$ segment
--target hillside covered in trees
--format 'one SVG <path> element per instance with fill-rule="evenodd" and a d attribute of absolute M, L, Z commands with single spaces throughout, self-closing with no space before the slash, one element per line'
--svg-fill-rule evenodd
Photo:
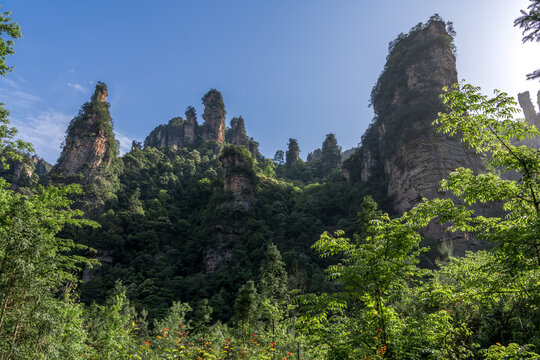
<path fill-rule="evenodd" d="M 0 116 L 0 359 L 536 359 L 540 358 L 540 156 L 538 146 L 540 118 L 526 93 L 519 96 L 527 119 L 516 119 L 517 102 L 502 91 L 487 98 L 474 86 L 457 81 L 453 25 L 436 15 L 391 41 L 386 63 L 370 97 L 376 115 L 357 147 L 345 154 L 332 132 L 304 160 L 300 158 L 300 144 L 293 138 L 271 159 L 260 154 L 258 142 L 247 134 L 249 120 L 235 114 L 227 124 L 226 99 L 214 88 L 202 96 L 202 121 L 193 107 L 152 130 L 142 144 L 134 141 L 130 152 L 120 157 L 112 122 L 107 84 L 98 82 L 90 99 L 70 122 L 59 160 L 51 165 L 34 155 L 30 144 L 18 140 L 3 107 Z M 20 28 L 5 12 L 0 18 L 0 74 L 7 76 L 6 56 L 13 53 L 13 40 L 20 37 Z M 534 40 L 538 40 L 539 1 L 535 1 L 516 23 Z"/>

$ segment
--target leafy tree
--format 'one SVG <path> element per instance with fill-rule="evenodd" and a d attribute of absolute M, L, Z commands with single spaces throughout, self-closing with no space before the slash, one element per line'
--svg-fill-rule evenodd
<path fill-rule="evenodd" d="M 0 179 L 0 246 L 0 340 L 0 350 L 8 354 L 19 351 L 27 351 L 29 347 L 35 347 L 35 351 L 48 351 L 51 339 L 61 335 L 57 332 L 62 330 L 55 322 L 60 321 L 53 316 L 35 317 L 38 313 L 52 315 L 61 302 L 52 295 L 61 293 L 67 305 L 75 311 L 77 306 L 69 303 L 72 289 L 77 282 L 76 272 L 83 266 L 95 263 L 84 257 L 70 254 L 74 249 L 86 250 L 86 246 L 78 245 L 71 240 L 56 237 L 60 230 L 67 225 L 79 226 L 96 224 L 78 218 L 82 212 L 69 209 L 71 202 L 66 197 L 78 189 L 72 186 L 61 189 L 53 187 L 39 188 L 37 194 L 26 197 L 8 190 L 6 181 Z M 40 339 L 36 345 L 36 339 Z"/>
<path fill-rule="evenodd" d="M 538 317 L 534 312 L 540 295 L 539 280 L 539 221 L 540 161 L 539 150 L 520 145 L 521 141 L 540 135 L 538 129 L 513 116 L 518 112 L 515 101 L 506 94 L 496 91 L 493 99 L 481 95 L 477 87 L 456 85 L 442 97 L 449 111 L 438 115 L 439 132 L 459 136 L 480 154 L 487 155 L 488 168 L 514 174 L 508 179 L 503 179 L 498 173 L 490 172 L 474 175 L 470 169 L 459 168 L 441 182 L 442 190 L 451 191 L 455 198 L 435 199 L 423 202 L 399 218 L 391 219 L 386 215 L 378 216 L 368 198 L 364 201 L 359 230 L 352 242 L 339 231 L 332 235 L 324 232 L 314 247 L 324 258 L 342 253 L 341 262 L 328 268 L 327 273 L 343 290 L 334 294 L 309 295 L 299 298 L 304 307 L 298 324 L 315 342 L 327 344 L 327 358 L 360 358 L 365 355 L 380 358 L 417 358 L 429 354 L 434 358 L 466 358 L 478 353 L 479 346 L 487 349 L 484 354 L 492 357 L 498 354 L 537 356 L 526 347 L 518 348 L 511 344 L 505 349 L 491 344 L 503 341 L 537 345 Z M 418 256 L 422 251 L 418 231 L 434 220 L 451 230 L 493 243 L 493 249 L 458 260 L 452 259 L 435 274 L 418 268 Z M 476 215 L 472 204 L 501 204 L 506 215 L 489 217 Z M 517 172 L 519 180 L 512 180 Z M 497 314 L 494 321 L 489 314 Z"/>
<path fill-rule="evenodd" d="M 344 254 L 339 264 L 328 266 L 327 273 L 329 278 L 337 282 L 343 290 L 338 293 L 301 296 L 299 302 L 306 307 L 298 322 L 300 329 L 312 335 L 316 342 L 325 344 L 328 349 L 328 359 L 339 359 L 351 356 L 358 358 L 365 356 L 388 356 L 402 352 L 401 330 L 402 326 L 400 319 L 392 305 L 394 300 L 409 283 L 426 273 L 417 267 L 419 253 L 424 250 L 419 248 L 420 236 L 414 229 L 427 225 L 430 220 L 414 214 L 391 220 L 387 214 L 377 217 L 378 213 L 370 198 L 364 198 L 363 210 L 359 215 L 365 232 L 355 234 L 354 241 L 344 237 L 344 231 L 337 231 L 334 235 L 324 232 L 313 247 L 323 257 L 332 257 L 338 254 Z"/>
<path fill-rule="evenodd" d="M 86 335 L 81 331 L 82 319 L 82 308 L 72 300 L 72 291 L 77 281 L 76 273 L 81 267 L 95 263 L 73 253 L 74 250 L 89 250 L 69 239 L 58 238 L 58 233 L 66 226 L 97 225 L 92 222 L 78 219 L 83 213 L 70 208 L 72 203 L 66 196 L 80 191 L 77 187 L 71 186 L 61 189 L 54 187 L 39 187 L 35 193 L 27 196 L 9 190 L 9 184 L 0 177 L 0 359 L 32 358 L 37 354 L 59 358 L 71 358 L 80 353 Z M 0 167 L 8 159 L 21 156 L 14 150 L 30 150 L 31 146 L 19 140 L 13 140 L 17 130 L 9 127 L 8 112 L 0 107 Z M 13 38 L 20 38 L 20 27 L 9 18 L 9 13 L 0 14 L 0 34 L 6 33 Z M 5 65 L 5 56 L 13 53 L 13 41 L 1 38 L 0 43 L 0 75 L 4 76 L 11 69 Z"/>
<path fill-rule="evenodd" d="M 89 358 L 95 358 L 111 360 L 120 358 L 131 350 L 135 345 L 134 327 L 135 311 L 126 296 L 126 288 L 118 281 L 108 297 L 106 303 L 102 305 L 94 303 L 86 309 L 85 316 L 85 325 L 88 336 L 87 342 L 88 346 L 87 353 Z"/>
<path fill-rule="evenodd" d="M 250 280 L 240 288 L 234 306 L 234 321 L 240 332 L 241 336 L 245 342 L 249 337 L 249 332 L 254 321 L 255 320 L 258 307 L 258 295 L 256 290 L 255 283 L 251 280 Z"/>
<path fill-rule="evenodd" d="M 0 35 L 7 34 L 8 38 L 7 40 L 0 36 L 0 76 L 5 76 L 9 72 L 13 70 L 13 66 L 7 66 L 6 61 L 6 56 L 14 54 L 14 49 L 13 47 L 14 43 L 12 39 L 22 38 L 22 36 L 19 25 L 15 22 L 13 20 L 11 16 L 11 12 L 6 12 L 0 13 Z"/>
<path fill-rule="evenodd" d="M 288 288 L 287 290 L 288 278 L 285 268 L 285 264 L 282 259 L 281 254 L 276 246 L 271 243 L 267 247 L 264 259 L 259 270 L 261 274 L 260 283 L 261 308 L 263 318 L 269 319 L 272 338 L 275 342 L 276 330 L 276 323 L 282 318 L 284 311 L 284 306 L 288 299 Z"/>
<path fill-rule="evenodd" d="M 528 41 L 536 41 L 536 42 L 540 41 L 540 0 L 532 0 L 528 7 L 528 11 L 521 10 L 522 16 L 518 17 L 514 22 L 514 26 L 518 26 L 523 29 L 523 36 L 522 40 L 524 43 Z M 540 78 L 540 69 L 539 69 L 527 75 L 527 79 L 531 80 Z"/>
<path fill-rule="evenodd" d="M 6 158 L 22 160 L 22 155 L 16 150 L 27 151 L 33 151 L 31 145 L 15 138 L 17 134 L 17 129 L 13 127 L 9 127 L 9 119 L 8 121 L 9 112 L 3 106 L 4 104 L 0 103 L 0 167 L 7 167 Z M 14 68 L 6 65 L 6 56 L 14 53 L 13 47 L 14 43 L 12 39 L 22 38 L 19 24 L 13 22 L 9 12 L 0 13 L 0 76 L 4 76 Z M 3 35 L 6 34 L 8 38 L 7 41 Z"/>
<path fill-rule="evenodd" d="M 449 113 L 441 113 L 436 123 L 440 125 L 440 131 L 451 135 L 460 134 L 465 141 L 480 154 L 488 156 L 488 167 L 498 168 L 507 173 L 515 172 L 519 174 L 519 180 L 504 179 L 496 173 L 491 172 L 476 175 L 469 169 L 459 168 L 441 183 L 443 190 L 449 190 L 464 203 L 460 208 L 479 203 L 501 202 L 506 213 L 504 217 L 467 216 L 461 219 L 451 228 L 476 233 L 481 238 L 497 245 L 495 250 L 499 255 L 500 263 L 514 274 L 518 271 L 540 267 L 540 235 L 538 225 L 540 218 L 540 180 L 538 176 L 540 169 L 540 154 L 538 149 L 530 148 L 518 143 L 529 138 L 539 136 L 539 130 L 522 119 L 513 119 L 519 110 L 514 99 L 503 92 L 495 91 L 495 97 L 489 98 L 479 93 L 479 88 L 467 84 L 462 86 L 455 84 L 450 92 L 444 94 L 444 101 L 450 108 Z"/>
<path fill-rule="evenodd" d="M 211 321 L 213 310 L 209 303 L 209 299 L 203 299 L 198 303 L 193 312 L 193 317 L 192 325 L 195 331 L 200 334 L 206 337 L 208 330 L 209 326 L 211 325 Z"/>
<path fill-rule="evenodd" d="M 285 269 L 285 263 L 283 262 L 281 254 L 276 246 L 272 243 L 267 246 L 265 257 L 262 263 L 260 269 L 261 276 L 260 281 L 261 294 L 263 297 L 270 298 L 275 300 L 280 299 L 284 299 L 288 296 L 287 284 L 288 282 L 287 277 L 287 273 Z"/>

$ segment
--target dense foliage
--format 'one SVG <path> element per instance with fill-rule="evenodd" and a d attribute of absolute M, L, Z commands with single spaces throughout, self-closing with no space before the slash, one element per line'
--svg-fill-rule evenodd
<path fill-rule="evenodd" d="M 117 176 L 116 188 L 96 217 L 97 222 L 82 219 L 81 198 L 69 199 L 82 191 L 77 184 L 44 187 L 32 181 L 16 192 L 0 177 L 0 359 L 409 359 L 538 359 L 540 347 L 540 150 L 520 145 L 523 140 L 540 135 L 538 129 L 514 117 L 518 111 L 514 99 L 499 91 L 490 99 L 473 86 L 456 84 L 441 97 L 445 107 L 436 121 L 440 132 L 461 138 L 488 161 L 487 172 L 478 175 L 465 168 L 455 169 L 440 187 L 454 197 L 427 200 L 398 217 L 390 217 L 369 194 L 384 196 L 367 182 L 364 186 L 343 179 L 338 165 L 339 146 L 330 133 L 322 147 L 321 162 L 306 163 L 298 158 L 299 144 L 291 138 L 285 165 L 282 151 L 274 162 L 255 155 L 248 144 L 222 144 L 214 140 L 202 142 L 196 147 L 135 148 L 123 157 L 123 172 L 113 167 L 103 168 Z M 489 242 L 491 248 L 461 257 L 439 258 L 435 269 L 422 268 L 423 245 L 420 231 L 435 220 L 457 236 Z M 252 207 L 230 206 L 232 194 L 224 189 L 224 159 L 233 157 L 243 160 L 234 170 L 256 187 L 256 201 Z M 27 161 L 19 154 L 30 146 L 13 138 L 16 134 L 2 111 L 0 134 L 1 167 L 11 161 Z M 72 123 L 68 132 L 82 131 L 73 125 L 91 114 L 107 122 L 98 131 L 112 131 L 107 104 L 92 97 Z M 490 217 L 475 214 L 474 204 L 500 205 L 504 212 Z M 97 193 L 82 193 L 84 201 L 90 201 Z M 93 248 L 97 249 L 101 267 L 93 258 Z M 320 166 L 326 158 L 332 169 Z M 11 52 L 0 49 L 0 58 Z M 82 269 L 84 282 L 78 286 Z"/>

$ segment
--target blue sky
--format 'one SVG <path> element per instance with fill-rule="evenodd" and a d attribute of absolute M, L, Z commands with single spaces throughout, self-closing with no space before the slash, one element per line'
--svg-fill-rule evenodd
<path fill-rule="evenodd" d="M 528 4 L 529 0 L 389 0 L 385 1 L 365 0 L 284 0 L 262 1 L 248 0 L 138 1 L 8 0 L 2 2 L 1 11 L 10 11 L 22 28 L 24 38 L 16 41 L 16 53 L 7 61 L 17 69 L 0 82 L 0 99 L 11 112 L 11 123 L 19 128 L 21 137 L 34 143 L 37 153 L 51 163 L 56 161 L 67 125 L 90 96 L 96 81 L 107 82 L 115 131 L 124 151 L 133 139 L 142 141 L 153 128 L 176 116 L 182 116 L 187 106 L 195 106 L 202 124 L 201 97 L 212 87 L 222 92 L 227 110 L 227 121 L 238 115 L 244 116 L 248 134 L 260 142 L 263 155 L 271 158 L 277 149 L 285 149 L 289 137 L 298 138 L 302 157 L 321 145 L 326 133 L 334 132 L 344 150 L 358 144 L 365 129 L 372 119 L 373 111 L 368 106 L 370 92 L 384 65 L 389 41 L 435 13 L 453 22 L 457 32 L 458 76 L 482 88 L 487 93 L 497 88 L 514 95 L 525 90 L 537 93 L 540 83 L 525 80 L 526 74 L 540 67 L 540 43 L 521 44 L 521 30 L 513 27 L 513 21 Z"/>

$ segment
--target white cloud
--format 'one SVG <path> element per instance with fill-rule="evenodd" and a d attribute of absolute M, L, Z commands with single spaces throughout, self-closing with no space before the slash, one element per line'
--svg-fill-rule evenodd
<path fill-rule="evenodd" d="M 13 79 L 4 78 L 0 78 L 0 83 L 1 83 L 5 84 L 13 88 L 17 88 L 19 87 L 16 81 L 12 80 Z"/>
<path fill-rule="evenodd" d="M 76 83 L 68 82 L 67 85 L 72 88 L 76 91 L 83 93 L 88 93 L 89 91 L 87 88 L 82 85 L 78 83 Z"/>
<path fill-rule="evenodd" d="M 118 141 L 120 145 L 120 155 L 123 155 L 131 150 L 132 142 L 133 140 L 137 140 L 132 137 L 130 137 L 121 132 L 116 130 L 115 132 L 115 136 Z"/>
<path fill-rule="evenodd" d="M 13 75 L 9 75 L 12 76 L 18 79 L 20 82 L 25 83 L 28 81 L 22 76 L 17 74 L 11 74 Z"/>
<path fill-rule="evenodd" d="M 18 90 L 12 89 L 0 88 L 0 96 L 1 102 L 8 104 L 7 107 L 8 110 L 26 110 L 31 108 L 37 104 L 43 102 L 43 99 L 37 96 Z"/>
<path fill-rule="evenodd" d="M 40 112 L 36 114 L 30 114 L 11 119 L 11 125 L 15 126 L 19 131 L 18 138 L 33 144 L 35 150 L 37 155 L 43 158 L 50 163 L 54 164 L 60 153 L 60 147 L 65 137 L 65 130 L 73 116 L 52 110 L 44 112 Z"/>

